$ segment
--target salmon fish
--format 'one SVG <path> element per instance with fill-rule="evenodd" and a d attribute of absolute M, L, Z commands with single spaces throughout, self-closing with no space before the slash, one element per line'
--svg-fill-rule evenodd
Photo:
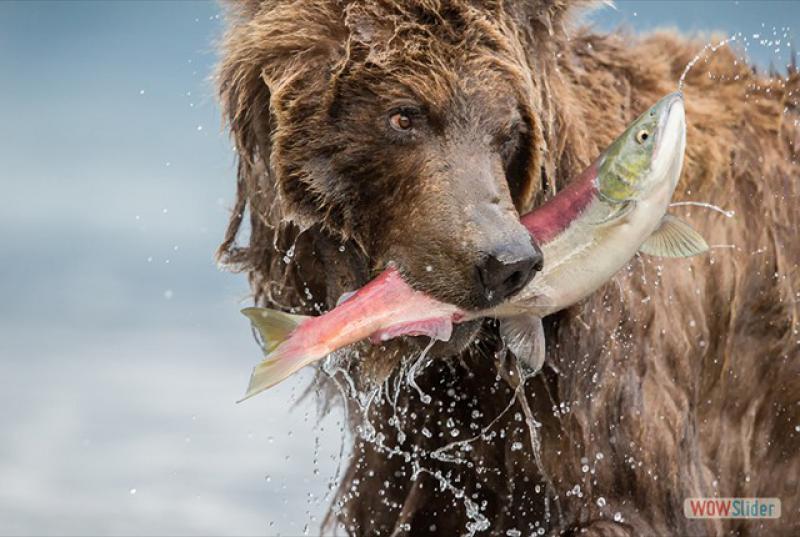
<path fill-rule="evenodd" d="M 274 385 L 310 363 L 318 361 L 335 350 L 366 338 L 381 341 L 404 335 L 421 335 L 445 341 L 450 338 L 453 324 L 483 317 L 500 318 L 500 334 L 507 347 L 533 371 L 538 371 L 544 362 L 545 346 L 542 318 L 572 305 L 596 291 L 639 252 L 662 257 L 689 257 L 708 250 L 705 240 L 686 223 L 666 212 L 681 172 L 685 147 L 685 120 L 682 94 L 676 92 L 661 99 L 632 123 L 582 174 L 546 203 L 520 219 L 543 251 L 544 267 L 528 285 L 511 298 L 488 310 L 466 311 L 416 291 L 405 282 L 397 268 L 391 267 L 353 294 L 348 296 L 334 309 L 318 317 L 298 316 L 264 308 L 246 308 L 242 310 L 262 337 L 266 357 L 255 367 L 244 400 Z"/>

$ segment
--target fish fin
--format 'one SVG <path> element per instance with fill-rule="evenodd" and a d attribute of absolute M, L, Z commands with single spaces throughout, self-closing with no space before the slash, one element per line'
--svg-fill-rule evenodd
<path fill-rule="evenodd" d="M 543 325 L 540 317 L 533 315 L 520 315 L 508 318 L 500 320 L 500 335 L 508 348 L 529 370 L 530 374 L 536 373 L 542 368 L 545 357 L 545 341 Z"/>
<path fill-rule="evenodd" d="M 247 390 L 244 396 L 236 403 L 239 403 L 256 395 L 281 382 L 310 363 L 304 355 L 293 357 L 284 355 L 281 348 L 279 348 L 269 355 L 253 369 Z"/>
<path fill-rule="evenodd" d="M 709 248 L 705 240 L 686 222 L 672 215 L 665 215 L 661 221 L 659 226 L 641 246 L 639 251 L 649 255 L 674 258 L 681 257 L 689 257 L 706 252 Z"/>
<path fill-rule="evenodd" d="M 252 325 L 257 329 L 263 342 L 263 348 L 266 353 L 271 353 L 282 342 L 287 339 L 293 330 L 309 317 L 304 316 L 289 314 L 277 310 L 257 307 L 249 307 L 241 310 L 242 313 L 251 320 Z"/>

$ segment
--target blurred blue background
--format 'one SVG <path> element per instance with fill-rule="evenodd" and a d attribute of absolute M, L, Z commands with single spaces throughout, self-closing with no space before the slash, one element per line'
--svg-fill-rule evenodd
<path fill-rule="evenodd" d="M 0 530 L 1 534 L 227 535 L 316 533 L 336 477 L 343 416 L 336 412 L 320 421 L 313 400 L 298 400 L 309 379 L 308 372 L 243 405 L 235 405 L 260 354 L 238 309 L 248 303 L 245 276 L 219 273 L 211 257 L 223 233 L 234 192 L 235 158 L 221 122 L 210 78 L 223 25 L 220 6 L 212 2 L 0 1 L 0 247 L 2 266 L 0 285 Z M 718 31 L 758 34 L 748 52 L 758 64 L 784 66 L 790 59 L 785 26 L 800 22 L 800 2 L 774 1 L 618 1 L 616 9 L 603 7 L 588 18 L 601 29 L 675 27 L 685 32 Z M 783 42 L 757 44 L 760 38 Z"/>

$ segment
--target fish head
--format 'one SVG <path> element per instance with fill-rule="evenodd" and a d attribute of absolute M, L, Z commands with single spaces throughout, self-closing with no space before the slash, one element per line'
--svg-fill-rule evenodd
<path fill-rule="evenodd" d="M 601 156 L 597 180 L 597 187 L 601 198 L 610 203 L 624 203 L 646 197 L 655 190 L 666 186 L 672 191 L 676 185 L 682 163 L 685 145 L 685 118 L 682 93 L 675 92 L 661 99 L 636 119 L 609 147 Z"/>

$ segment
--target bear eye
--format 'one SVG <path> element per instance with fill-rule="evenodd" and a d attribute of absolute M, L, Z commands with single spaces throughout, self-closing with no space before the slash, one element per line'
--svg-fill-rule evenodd
<path fill-rule="evenodd" d="M 648 131 L 646 130 L 640 130 L 636 135 L 635 139 L 639 144 L 643 144 L 648 139 L 650 135 Z"/>
<path fill-rule="evenodd" d="M 401 112 L 393 112 L 389 118 L 389 122 L 392 128 L 398 131 L 402 132 L 406 132 L 411 130 L 413 122 L 411 118 L 408 114 Z"/>

